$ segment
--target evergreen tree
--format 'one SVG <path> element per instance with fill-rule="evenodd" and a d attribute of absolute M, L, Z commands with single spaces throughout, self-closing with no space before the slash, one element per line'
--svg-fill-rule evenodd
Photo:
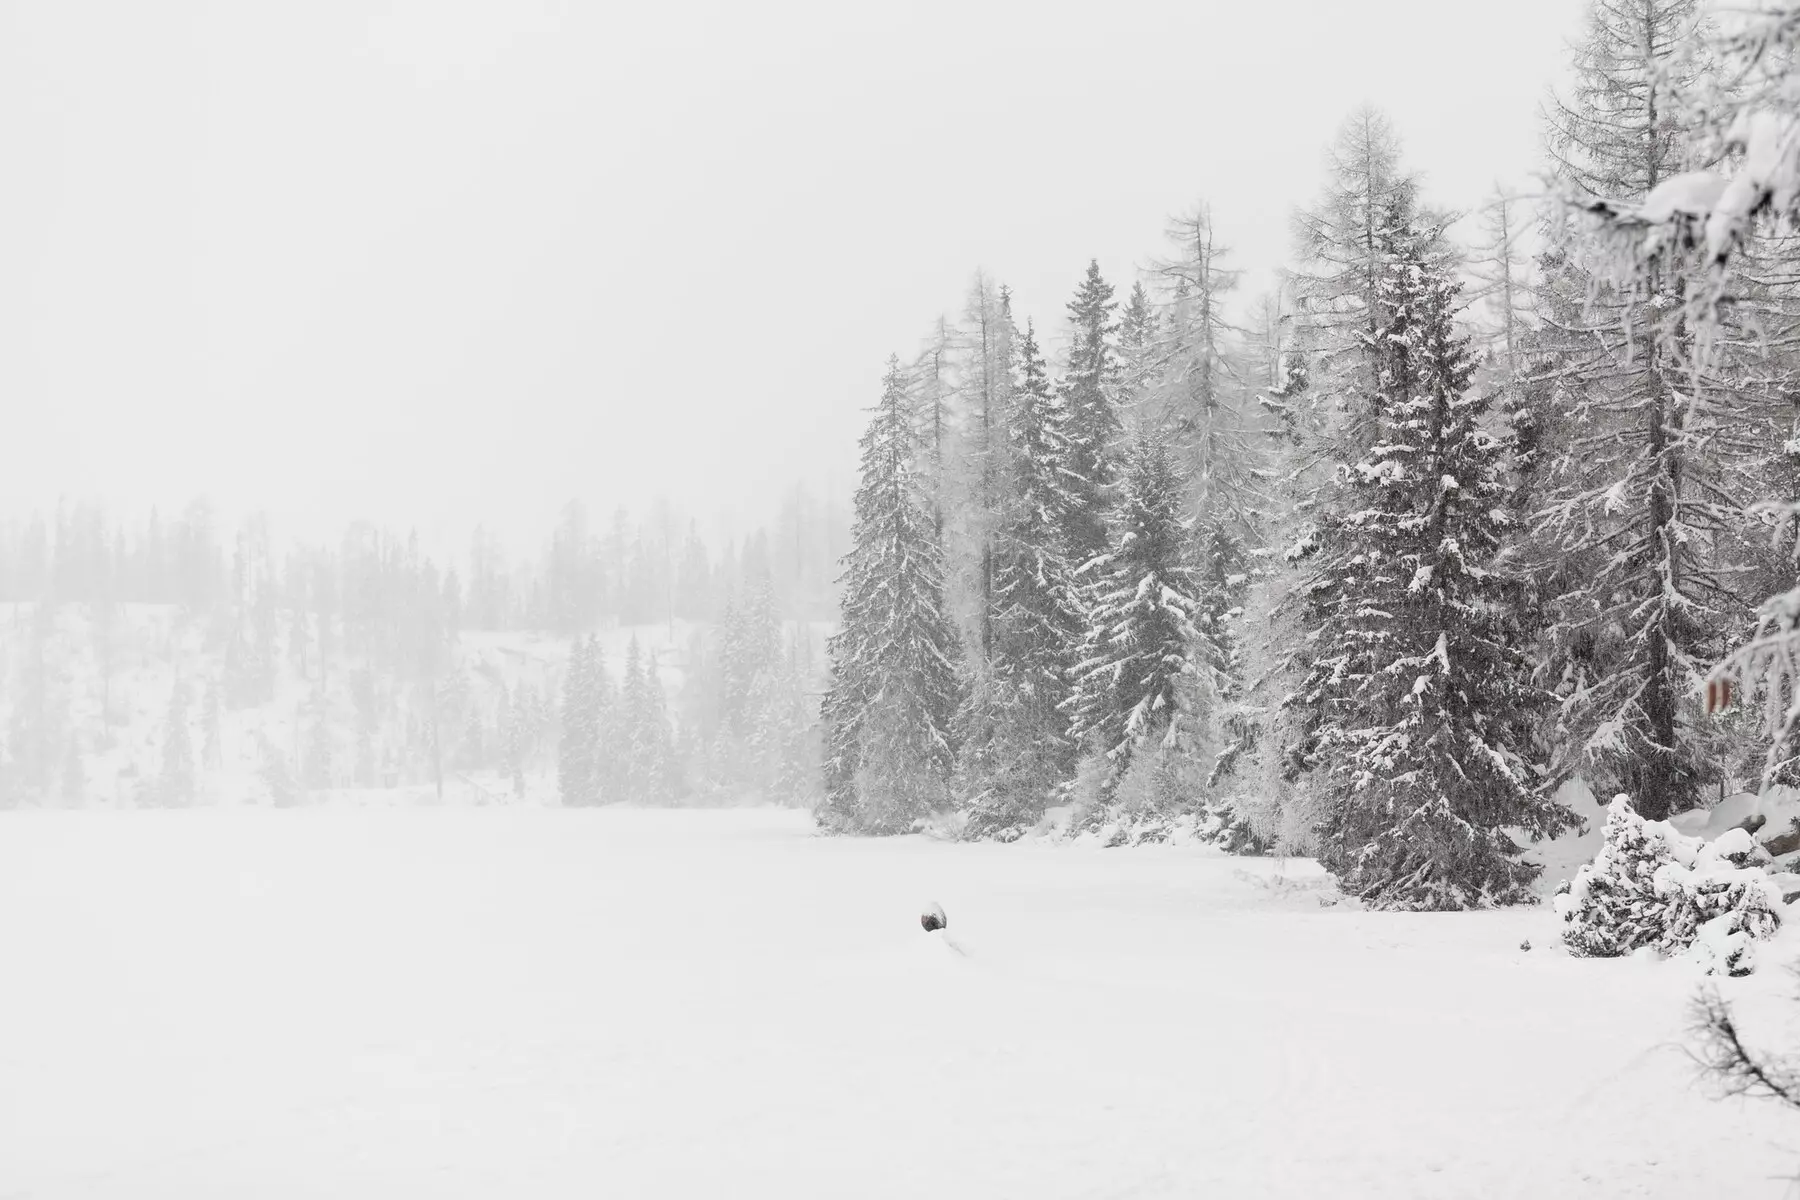
<path fill-rule="evenodd" d="M 366 667 L 352 673 L 350 677 L 351 694 L 356 713 L 356 757 L 355 776 L 358 783 L 366 787 L 377 784 L 377 774 L 374 741 L 380 719 L 377 711 L 373 675 Z"/>
<path fill-rule="evenodd" d="M 266 519 L 259 516 L 248 521 L 238 535 L 234 563 L 234 598 L 231 633 L 225 659 L 226 703 L 235 708 L 258 706 L 273 699 L 276 673 L 277 578 Z"/>
<path fill-rule="evenodd" d="M 1330 650 L 1308 636 L 1318 617 L 1311 610 L 1318 558 L 1329 557 L 1334 526 L 1323 517 L 1345 508 L 1345 474 L 1375 443 L 1381 360 L 1382 288 L 1391 257 L 1391 231 L 1397 228 L 1431 230 L 1444 224 L 1421 210 L 1416 178 L 1402 167 L 1399 142 L 1386 116 L 1365 106 L 1341 124 L 1328 157 L 1325 185 L 1317 202 L 1295 218 L 1296 267 L 1288 277 L 1291 311 L 1276 298 L 1275 319 L 1292 327 L 1286 338 L 1273 329 L 1265 404 L 1280 428 L 1267 533 L 1280 557 L 1265 578 L 1255 582 L 1245 603 L 1259 624 L 1233 647 L 1252 668 L 1241 672 L 1246 684 L 1242 701 L 1224 723 L 1228 737 L 1214 774 L 1242 769 L 1254 790 L 1272 797 L 1277 840 L 1313 852 L 1321 815 L 1314 791 L 1300 787 L 1320 710 L 1293 703 L 1317 655 Z"/>
<path fill-rule="evenodd" d="M 1140 409 L 1150 396 L 1164 347 L 1160 344 L 1158 314 L 1143 283 L 1135 281 L 1119 321 L 1119 389 L 1121 410 Z"/>
<path fill-rule="evenodd" d="M 675 751 L 675 735 L 670 721 L 666 693 L 658 671 L 656 655 L 653 651 L 646 656 L 644 667 L 644 690 L 646 702 L 641 743 L 646 749 L 646 792 L 649 802 L 664 805 L 673 804 L 680 798 L 683 788 L 682 772 Z"/>
<path fill-rule="evenodd" d="M 525 789 L 524 768 L 528 736 L 527 727 L 530 717 L 528 700 L 526 696 L 526 684 L 522 683 L 510 692 L 503 689 L 500 702 L 500 723 L 503 764 L 512 784 L 515 796 L 523 796 Z"/>
<path fill-rule="evenodd" d="M 757 784 L 764 798 L 787 804 L 800 803 L 816 790 L 818 763 L 811 736 L 811 724 L 805 700 L 803 667 L 796 658 L 791 643 L 779 669 L 765 676 L 760 684 L 757 706 L 758 720 L 751 739 Z"/>
<path fill-rule="evenodd" d="M 665 804 L 675 799 L 676 783 L 672 753 L 673 736 L 668 719 L 665 697 L 657 669 L 654 651 L 643 653 L 635 636 L 628 645 L 619 704 L 624 756 L 625 796 L 634 803 Z"/>
<path fill-rule="evenodd" d="M 164 726 L 161 769 L 157 790 L 158 802 L 165 807 L 182 807 L 191 804 L 195 797 L 195 772 L 191 736 L 188 725 L 187 710 L 188 697 L 186 681 L 178 680 L 173 690 Z"/>
<path fill-rule="evenodd" d="M 1203 627 L 1211 623 L 1195 593 L 1193 574 L 1187 560 L 1187 533 L 1180 515 L 1184 481 L 1162 437 L 1145 429 L 1134 440 L 1128 457 L 1118 539 L 1110 550 L 1081 569 L 1092 577 L 1088 622 L 1074 668 L 1075 693 L 1064 703 L 1072 714 L 1071 733 L 1084 750 L 1102 760 L 1098 798 L 1108 801 L 1136 751 L 1152 745 L 1165 755 L 1191 754 L 1197 749 L 1204 717 L 1202 696 L 1217 668 L 1217 649 Z"/>
<path fill-rule="evenodd" d="M 1108 552 L 1109 544 L 1108 520 L 1115 474 L 1115 444 L 1121 429 L 1118 407 L 1119 371 L 1113 287 L 1102 278 L 1096 261 L 1091 261 L 1087 273 L 1068 309 L 1071 326 L 1071 341 L 1067 369 L 1062 381 L 1062 397 L 1067 416 L 1069 483 L 1075 502 L 1067 509 L 1065 530 L 1068 553 L 1078 566 Z"/>
<path fill-rule="evenodd" d="M 597 771 L 594 720 L 599 684 L 596 642 L 589 636 L 576 637 L 572 647 L 564 687 L 558 755 L 558 782 L 562 802 L 565 807 L 586 806 L 597 802 Z"/>
<path fill-rule="evenodd" d="M 570 501 L 563 509 L 553 537 L 549 566 L 548 595 L 549 617 L 554 632 L 563 635 L 577 634 L 591 628 L 598 616 L 601 596 L 602 572 L 590 531 L 586 507 L 579 501 Z"/>
<path fill-rule="evenodd" d="M 684 542 L 680 563 L 678 567 L 675 591 L 676 605 L 675 615 L 688 620 L 700 620 L 712 618 L 714 611 L 714 573 L 705 545 L 700 539 L 697 528 L 691 521 Z"/>
<path fill-rule="evenodd" d="M 309 726 L 307 745 L 302 770 L 302 781 L 309 790 L 327 789 L 331 783 L 331 737 L 328 719 L 328 708 L 322 695 L 314 700 L 314 713 Z"/>
<path fill-rule="evenodd" d="M 720 719 L 733 738 L 746 738 L 757 720 L 755 698 L 762 680 L 775 672 L 781 649 L 781 624 L 776 605 L 765 539 L 756 539 L 745 557 L 743 587 L 728 604 L 723 624 L 720 654 Z"/>
<path fill-rule="evenodd" d="M 623 668 L 619 706 L 621 729 L 624 739 L 621 749 L 624 762 L 624 798 L 635 803 L 643 803 L 648 797 L 652 751 L 648 723 L 649 698 L 639 642 L 635 636 L 629 641 Z"/>
<path fill-rule="evenodd" d="M 855 500 L 854 544 L 843 575 L 842 628 L 829 645 L 833 676 L 825 710 L 830 729 L 827 799 L 819 814 L 822 826 L 835 832 L 902 833 L 947 799 L 947 782 L 956 757 L 950 726 L 958 704 L 957 639 L 944 606 L 942 557 L 928 503 L 917 485 L 914 466 L 918 445 L 906 383 L 897 359 L 892 359 L 869 427 L 861 440 L 862 476 Z"/>
<path fill-rule="evenodd" d="M 464 769 L 479 770 L 486 768 L 488 760 L 488 751 L 486 730 L 478 707 L 469 706 L 459 748 L 460 756 Z"/>
<path fill-rule="evenodd" d="M 221 708 L 218 685 L 212 684 L 207 687 L 202 704 L 202 736 L 203 740 L 202 757 L 203 766 L 210 770 L 219 770 L 223 764 L 221 737 Z"/>
<path fill-rule="evenodd" d="M 1574 818 L 1547 798 L 1530 758 L 1533 723 L 1546 698 L 1529 680 L 1529 665 L 1519 647 L 1518 587 L 1496 560 L 1509 524 L 1504 504 L 1504 443 L 1484 427 L 1488 400 L 1469 391 L 1473 366 L 1466 339 L 1452 327 L 1457 292 L 1452 263 L 1434 248 L 1435 230 L 1409 227 L 1399 213 L 1379 233 L 1386 266 L 1378 292 L 1377 361 L 1372 447 L 1349 471 L 1346 493 L 1330 519 L 1325 564 L 1310 590 L 1315 658 L 1295 703 L 1309 709 L 1315 733 L 1304 753 L 1327 797 L 1320 860 L 1338 876 L 1344 891 L 1380 908 L 1448 909 L 1531 900 L 1536 866 L 1522 861 L 1508 829 L 1553 836 Z"/>
<path fill-rule="evenodd" d="M 606 668 L 603 650 L 597 637 L 591 641 L 590 656 L 591 692 L 584 718 L 583 735 L 592 767 L 593 803 L 615 803 L 626 799 L 626 767 L 624 747 L 625 741 L 621 701 Z"/>
<path fill-rule="evenodd" d="M 30 643 L 22 663 L 21 678 L 12 703 L 9 755 L 23 791 L 40 797 L 48 793 L 57 764 L 56 748 L 61 734 L 59 718 L 64 708 L 54 702 L 50 650 L 55 631 L 55 605 L 43 600 L 33 605 Z"/>

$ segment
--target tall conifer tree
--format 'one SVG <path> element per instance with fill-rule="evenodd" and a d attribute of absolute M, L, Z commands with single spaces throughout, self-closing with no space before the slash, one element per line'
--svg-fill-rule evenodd
<path fill-rule="evenodd" d="M 1295 703 L 1311 711 L 1313 736 L 1302 753 L 1326 799 L 1320 857 L 1348 893 L 1382 908 L 1451 909 L 1530 900 L 1536 867 L 1521 860 L 1509 829 L 1551 836 L 1573 819 L 1549 798 L 1533 761 L 1532 731 L 1548 697 L 1530 681 L 1530 666 L 1520 648 L 1519 584 L 1497 560 L 1510 523 L 1504 504 L 1504 442 L 1485 427 L 1487 398 L 1469 391 L 1473 366 L 1466 339 L 1454 329 L 1454 264 L 1435 246 L 1437 233 L 1404 211 L 1392 211 L 1379 236 L 1384 268 L 1377 291 L 1377 355 L 1370 449 L 1349 469 L 1347 487 L 1329 519 L 1323 568 L 1309 590 L 1314 658 Z"/>
<path fill-rule="evenodd" d="M 828 729 L 827 801 L 818 812 L 822 826 L 835 832 L 902 833 L 948 799 L 947 785 L 955 757 L 951 726 L 959 698 L 957 638 L 944 606 L 942 557 L 929 505 L 916 479 L 917 431 L 906 381 L 897 360 L 892 358 L 871 422 L 861 441 L 863 474 L 855 498 L 854 544 L 843 576 L 842 627 L 829 646 L 833 676 L 825 706 Z"/>
<path fill-rule="evenodd" d="M 1069 485 L 1075 501 L 1065 514 L 1067 549 L 1078 565 L 1108 552 L 1110 542 L 1108 524 L 1115 482 L 1117 441 L 1122 427 L 1119 410 L 1120 367 L 1113 287 L 1103 279 L 1096 261 L 1091 262 L 1073 300 L 1068 304 L 1071 338 L 1067 368 L 1062 381 L 1062 396 L 1067 421 Z"/>

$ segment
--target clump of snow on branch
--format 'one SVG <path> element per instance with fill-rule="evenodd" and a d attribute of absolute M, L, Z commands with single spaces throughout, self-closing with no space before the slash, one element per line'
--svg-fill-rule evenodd
<path fill-rule="evenodd" d="M 1734 98 L 1719 106 L 1701 105 L 1696 124 L 1711 131 L 1718 162 L 1711 167 L 1670 175 L 1636 202 L 1592 196 L 1575 200 L 1574 207 L 1599 218 L 1598 238 L 1610 252 L 1616 284 L 1629 285 L 1645 262 L 1678 258 L 1698 269 L 1684 299 L 1686 313 L 1702 334 L 1714 325 L 1731 263 L 1751 237 L 1758 219 L 1767 217 L 1791 227 L 1800 216 L 1800 76 L 1786 67 L 1800 45 L 1800 5 L 1785 3 L 1765 12 L 1749 15 L 1738 31 L 1722 39 L 1722 58 L 1739 66 Z"/>

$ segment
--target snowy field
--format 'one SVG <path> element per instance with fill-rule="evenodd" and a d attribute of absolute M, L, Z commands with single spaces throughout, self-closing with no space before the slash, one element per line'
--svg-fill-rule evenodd
<path fill-rule="evenodd" d="M 798 813 L 480 810 L 8 813 L 0 828 L 0 1198 L 39 1198 L 500 1197 L 1259 1197 L 1785 1197 L 1800 1163 L 1800 1121 L 1772 1105 L 1713 1101 L 1679 1048 L 1694 969 L 1677 963 L 1572 960 L 1556 948 L 1549 910 L 1449 916 L 1366 915 L 1318 903 L 1327 890 L 1311 863 L 1235 860 L 1200 851 L 819 840 Z M 1790 979 L 1775 969 L 1726 989 L 1771 1033 L 1785 1022 Z M 961 957 L 916 922 L 928 899 L 944 904 Z"/>

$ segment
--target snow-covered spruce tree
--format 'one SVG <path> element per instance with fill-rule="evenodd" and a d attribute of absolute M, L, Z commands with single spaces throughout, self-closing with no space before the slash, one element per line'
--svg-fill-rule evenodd
<path fill-rule="evenodd" d="M 1069 487 L 1074 501 L 1065 512 L 1065 538 L 1068 554 L 1078 565 L 1107 553 L 1110 547 L 1109 519 L 1116 476 L 1116 445 L 1120 434 L 1118 334 L 1113 287 L 1102 278 L 1096 261 L 1092 261 L 1068 309 L 1071 337 L 1067 367 L 1061 382 L 1061 396 L 1066 416 Z"/>
<path fill-rule="evenodd" d="M 372 787 L 377 784 L 377 766 L 375 748 L 375 737 L 380 727 L 373 673 L 367 667 L 354 670 L 350 676 L 350 690 L 356 714 L 356 728 L 355 781 L 359 786 Z"/>
<path fill-rule="evenodd" d="M 762 680 L 777 670 L 781 652 L 781 624 L 776 606 L 765 544 L 754 542 L 744 564 L 744 586 L 728 605 L 722 631 L 720 651 L 720 719 L 730 734 L 737 739 L 746 738 L 758 719 L 753 699 Z"/>
<path fill-rule="evenodd" d="M 676 738 L 668 708 L 667 695 L 658 670 L 656 656 L 653 650 L 647 655 L 644 668 L 647 703 L 645 723 L 647 727 L 646 742 L 652 749 L 648 773 L 649 794 L 654 804 L 671 805 L 678 803 L 684 794 L 685 782 L 681 764 L 675 752 Z"/>
<path fill-rule="evenodd" d="M 558 782 L 562 804 L 566 807 L 592 805 L 598 800 L 594 718 L 598 689 L 596 647 L 591 638 L 579 635 L 573 642 L 563 691 L 560 735 L 558 745 Z"/>
<path fill-rule="evenodd" d="M 1286 849 L 1312 854 L 1321 817 L 1314 789 L 1301 786 L 1317 712 L 1293 703 L 1318 648 L 1306 635 L 1318 620 L 1308 609 L 1321 553 L 1329 548 L 1330 527 L 1322 518 L 1337 502 L 1342 472 L 1374 443 L 1380 287 L 1388 262 L 1382 234 L 1400 213 L 1410 222 L 1417 212 L 1417 179 L 1402 167 L 1399 141 L 1386 117 L 1372 108 L 1358 109 L 1341 125 L 1327 156 L 1326 181 L 1317 202 L 1295 216 L 1295 265 L 1275 301 L 1262 337 L 1263 389 L 1258 401 L 1279 434 L 1272 439 L 1264 554 L 1251 583 L 1239 650 L 1246 662 L 1245 687 L 1225 719 L 1231 734 L 1222 753 L 1244 780 L 1232 789 L 1241 812 L 1261 837 Z"/>
<path fill-rule="evenodd" d="M 1528 754 L 1534 719 L 1549 698 L 1529 680 L 1529 665 L 1517 645 L 1517 584 L 1494 564 L 1509 524 L 1503 505 L 1504 443 L 1484 427 L 1488 398 L 1468 390 L 1473 367 L 1467 341 L 1452 325 L 1458 286 L 1434 227 L 1420 228 L 1397 210 L 1378 232 L 1386 265 L 1377 288 L 1376 383 L 1370 427 L 1374 443 L 1347 471 L 1346 487 L 1328 521 L 1323 566 L 1310 591 L 1312 661 L 1295 703 L 1313 718 L 1304 760 L 1325 800 L 1320 857 L 1346 892 L 1376 907 L 1441 910 L 1525 901 L 1538 867 L 1523 861 L 1507 830 L 1552 836 L 1574 819 L 1547 796 Z"/>
<path fill-rule="evenodd" d="M 787 694 L 789 665 L 769 562 L 767 539 L 759 535 L 746 546 L 740 577 L 729 589 L 716 637 L 709 643 L 695 643 L 696 668 L 688 672 L 695 684 L 683 689 L 682 744 L 694 747 L 705 744 L 703 777 L 693 781 L 715 792 L 769 794 L 784 738 L 772 732 L 773 724 L 792 716 Z"/>
<path fill-rule="evenodd" d="M 592 803 L 600 804 L 620 802 L 625 799 L 625 750 L 623 703 L 607 669 L 602 645 L 596 635 L 590 641 L 590 695 L 585 716 L 585 728 L 592 773 Z"/>
<path fill-rule="evenodd" d="M 1585 299 L 1578 313 L 1548 306 L 1543 318 L 1555 355 L 1548 366 L 1565 433 L 1547 465 L 1538 542 L 1555 550 L 1545 567 L 1558 575 L 1559 593 L 1551 601 L 1552 666 L 1561 698 L 1558 775 L 1582 773 L 1627 793 L 1645 816 L 1656 820 L 1694 805 L 1717 763 L 1717 750 L 1698 718 L 1697 683 L 1706 666 L 1724 651 L 1725 634 L 1742 610 L 1720 548 L 1730 541 L 1741 505 L 1733 490 L 1732 448 L 1721 434 L 1735 419 L 1717 381 L 1698 373 L 1683 295 L 1689 283 L 1677 255 L 1640 256 L 1622 272 L 1611 242 L 1585 225 L 1546 262 L 1546 292 Z M 1640 0 L 1628 5 L 1594 3 L 1576 60 L 1574 89 L 1550 113 L 1549 142 L 1559 178 L 1576 194 L 1628 205 L 1648 197 L 1683 170 L 1687 151 L 1680 120 L 1698 14 L 1696 0 Z"/>
<path fill-rule="evenodd" d="M 528 727 L 530 716 L 523 684 L 509 692 L 503 691 L 501 698 L 501 713 L 502 761 L 512 785 L 514 795 L 522 797 L 525 791 L 525 763 L 529 736 Z"/>
<path fill-rule="evenodd" d="M 308 726 L 306 747 L 302 762 L 301 782 L 308 791 L 315 791 L 330 788 L 332 779 L 332 740 L 329 719 L 329 706 L 325 695 L 321 689 L 313 698 L 311 719 Z"/>
<path fill-rule="evenodd" d="M 620 730 L 623 736 L 621 747 L 624 763 L 624 798 L 633 803 L 657 803 L 664 748 L 657 706 L 652 692 L 654 667 L 646 661 L 635 635 L 629 642 L 624 663 L 619 702 Z"/>
<path fill-rule="evenodd" d="M 1133 414 L 1149 405 L 1155 396 L 1165 350 L 1160 333 L 1159 314 L 1141 280 L 1134 283 L 1119 320 L 1118 372 L 1121 414 Z"/>
<path fill-rule="evenodd" d="M 1032 328 L 1028 325 L 1018 349 L 1016 374 L 1005 416 L 1006 458 L 1003 501 L 995 537 L 993 643 L 986 669 L 978 673 L 958 718 L 964 747 L 963 775 L 970 808 L 966 834 L 1011 841 L 1040 819 L 1051 795 L 1073 775 L 1075 749 L 1063 705 L 1070 693 L 1069 672 L 1083 627 L 1075 594 L 1077 583 L 1065 546 L 1067 512 L 1075 501 L 1069 490 L 1067 418 L 1062 398 L 1053 391 Z"/>
<path fill-rule="evenodd" d="M 161 771 L 156 790 L 157 802 L 163 807 L 186 807 L 194 802 L 196 791 L 195 768 L 191 734 L 188 723 L 188 684 L 178 679 L 173 690 L 164 724 Z"/>
<path fill-rule="evenodd" d="M 858 813 L 856 774 L 860 768 L 864 698 L 854 690 L 859 678 L 832 660 L 829 670 L 826 692 L 821 699 L 820 716 L 823 744 L 821 754 L 821 799 L 814 811 L 816 824 L 825 832 L 848 833 L 857 831 Z M 828 659 L 835 660 L 839 653 L 844 654 L 847 662 L 852 647 L 839 642 L 840 634 L 827 642 Z"/>
<path fill-rule="evenodd" d="M 777 668 L 759 677 L 753 700 L 756 717 L 747 742 L 752 769 L 751 781 L 764 800 L 791 803 L 811 790 L 804 776 L 804 734 L 807 723 L 801 678 L 786 654 Z"/>
<path fill-rule="evenodd" d="M 230 633 L 224 663 L 226 702 L 232 709 L 253 706 L 273 700 L 276 669 L 276 572 L 266 519 L 259 516 L 248 521 L 238 535 L 233 561 L 233 601 Z"/>
<path fill-rule="evenodd" d="M 1142 429 L 1128 451 L 1116 540 L 1109 551 L 1080 568 L 1090 577 L 1086 628 L 1073 671 L 1075 691 L 1063 705 L 1071 715 L 1071 735 L 1096 764 L 1097 794 L 1084 817 L 1084 828 L 1104 825 L 1117 784 L 1138 753 L 1151 752 L 1170 759 L 1195 753 L 1203 732 L 1205 696 L 1215 684 L 1218 657 L 1188 562 L 1188 532 L 1181 515 L 1185 482 L 1160 434 Z M 1192 803 L 1198 796 L 1164 798 Z"/>
<path fill-rule="evenodd" d="M 825 707 L 827 730 L 826 801 L 818 811 L 819 822 L 828 832 L 903 833 L 948 799 L 947 784 L 956 758 L 951 729 L 959 698 L 957 636 L 943 605 L 942 558 L 928 504 L 919 491 L 914 471 L 917 437 L 907 382 L 897 359 L 891 359 L 880 399 L 862 441 L 861 481 L 854 500 L 853 544 L 842 579 L 841 630 L 829 642 L 832 677 Z"/>

